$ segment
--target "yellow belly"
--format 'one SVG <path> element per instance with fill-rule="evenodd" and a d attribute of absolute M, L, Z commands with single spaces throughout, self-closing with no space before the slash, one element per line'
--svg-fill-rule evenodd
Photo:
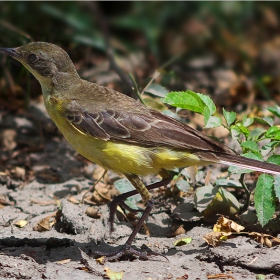
<path fill-rule="evenodd" d="M 165 147 L 145 147 L 117 142 L 100 140 L 93 137 L 78 130 L 65 118 L 61 116 L 58 108 L 46 106 L 49 113 L 52 119 L 67 140 L 75 150 L 91 161 L 100 165 L 104 168 L 118 173 L 127 174 L 144 175 L 155 174 L 164 169 L 171 170 L 177 167 L 182 167 L 194 165 L 201 165 L 205 164 L 195 155 L 191 154 L 186 151 L 173 150 Z"/>

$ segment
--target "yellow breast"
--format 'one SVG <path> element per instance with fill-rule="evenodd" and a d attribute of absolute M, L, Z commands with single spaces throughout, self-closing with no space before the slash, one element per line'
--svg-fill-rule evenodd
<path fill-rule="evenodd" d="M 91 161 L 100 165 L 104 168 L 113 171 L 117 173 L 128 174 L 146 175 L 159 173 L 160 170 L 165 169 L 170 170 L 179 167 L 194 165 L 202 165 L 203 163 L 197 156 L 185 151 L 172 150 L 172 149 L 165 147 L 146 147 L 134 145 L 127 143 L 122 143 L 114 141 L 106 141 L 98 139 L 75 128 L 63 115 L 63 103 L 53 99 L 54 100 L 46 99 L 45 103 L 48 113 L 66 139 L 72 146 L 75 150 Z"/>

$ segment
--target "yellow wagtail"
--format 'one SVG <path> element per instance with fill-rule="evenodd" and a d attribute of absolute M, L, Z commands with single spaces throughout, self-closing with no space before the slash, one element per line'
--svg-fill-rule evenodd
<path fill-rule="evenodd" d="M 153 201 L 148 190 L 168 182 L 167 179 L 147 187 L 143 184 L 139 177 L 187 166 L 200 165 L 206 165 L 216 163 L 231 165 L 272 174 L 280 175 L 280 170 L 279 166 L 242 157 L 223 144 L 208 137 L 196 130 L 174 119 L 148 107 L 133 99 L 114 90 L 81 79 L 67 53 L 59 47 L 53 44 L 42 42 L 35 42 L 16 48 L 0 48 L 0 52 L 9 55 L 23 64 L 36 78 L 41 83 L 45 105 L 51 118 L 68 141 L 78 152 L 88 159 L 100 165 L 105 169 L 124 174 L 140 194 L 147 207 L 134 230 L 122 249 L 114 254 L 107 254 L 109 259 L 115 259 L 127 251 L 134 253 L 145 258 L 148 253 L 141 253 L 131 248 L 132 241 L 152 209 Z M 121 195 L 121 199 L 113 201 L 121 204 L 121 200 L 137 192 L 133 191 L 127 194 Z M 112 225 L 115 210 L 111 208 L 110 220 Z"/>

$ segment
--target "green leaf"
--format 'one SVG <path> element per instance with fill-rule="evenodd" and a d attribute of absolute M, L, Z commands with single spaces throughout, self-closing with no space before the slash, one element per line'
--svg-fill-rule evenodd
<path fill-rule="evenodd" d="M 273 126 L 274 122 L 273 118 L 271 117 L 263 117 L 263 121 L 265 121 L 269 126 Z"/>
<path fill-rule="evenodd" d="M 280 155 L 274 155 L 270 156 L 267 160 L 267 162 L 277 165 L 280 165 Z"/>
<path fill-rule="evenodd" d="M 250 132 L 248 136 L 248 140 L 255 141 L 256 141 L 267 131 L 263 128 L 256 128 L 254 129 Z"/>
<path fill-rule="evenodd" d="M 266 137 L 271 139 L 280 140 L 280 130 L 277 126 L 273 126 L 271 127 L 266 131 L 265 136 Z"/>
<path fill-rule="evenodd" d="M 260 117 L 255 117 L 254 120 L 259 123 L 263 125 L 272 126 L 273 126 L 273 119 L 270 117 L 258 118 Z"/>
<path fill-rule="evenodd" d="M 211 116 L 210 111 L 208 107 L 205 107 L 203 111 L 204 121 L 204 126 L 205 128 Z"/>
<path fill-rule="evenodd" d="M 255 192 L 254 199 L 255 207 L 257 214 L 258 219 L 261 225 L 262 226 L 266 225 L 272 217 L 276 209 L 276 205 L 275 200 L 276 199 L 275 194 L 273 187 L 274 179 L 271 175 L 265 174 L 261 174 L 259 177 L 256 187 Z"/>
<path fill-rule="evenodd" d="M 195 194 L 194 198 L 194 202 L 196 209 L 200 212 L 204 211 L 209 204 L 210 204 L 212 200 L 215 196 L 219 188 L 218 187 L 214 187 L 210 184 L 209 184 L 202 187 L 198 188 Z"/>
<path fill-rule="evenodd" d="M 240 133 L 240 131 L 237 126 L 231 126 L 230 130 L 232 138 L 235 140 L 239 139 Z"/>
<path fill-rule="evenodd" d="M 119 192 L 121 193 L 125 193 L 136 189 L 134 187 L 127 179 L 123 178 L 125 179 L 121 179 L 114 182 L 114 185 Z M 125 200 L 126 204 L 133 209 L 139 209 L 139 207 L 137 205 L 138 202 L 142 200 L 142 199 L 139 193 L 135 195 L 130 197 Z M 140 216 L 142 215 L 139 212 Z"/>
<path fill-rule="evenodd" d="M 280 144 L 280 141 L 272 141 L 268 143 L 261 148 L 261 155 L 264 156 L 268 155 L 268 154 Z"/>
<path fill-rule="evenodd" d="M 252 141 L 246 141 L 242 143 L 241 142 L 241 147 L 256 153 L 260 152 L 259 151 L 259 149 L 257 143 Z"/>
<path fill-rule="evenodd" d="M 204 217 L 206 221 L 212 220 L 216 217 L 218 213 L 223 215 L 230 216 L 235 216 L 238 212 L 240 208 L 240 205 L 235 196 L 225 189 L 221 187 L 220 187 L 217 192 L 215 196 L 211 202 L 207 207 L 204 212 Z"/>
<path fill-rule="evenodd" d="M 205 128 L 212 128 L 221 126 L 222 122 L 222 119 L 219 117 L 211 116 L 207 122 L 205 126 Z"/>
<path fill-rule="evenodd" d="M 166 97 L 162 101 L 172 106 L 178 107 L 199 113 L 203 114 L 204 109 L 206 106 L 202 99 L 195 92 L 188 90 L 184 92 L 172 92 L 168 93 Z"/>
<path fill-rule="evenodd" d="M 158 84 L 152 84 L 144 91 L 150 93 L 156 96 L 163 97 L 167 96 L 168 90 L 162 86 Z"/>
<path fill-rule="evenodd" d="M 201 99 L 204 103 L 209 109 L 210 115 L 213 115 L 216 111 L 216 107 L 214 103 L 210 97 L 206 95 L 200 93 L 196 93 Z"/>
<path fill-rule="evenodd" d="M 268 107 L 267 109 L 274 115 L 280 118 L 280 107 L 275 105 L 274 107 Z"/>
<path fill-rule="evenodd" d="M 186 237 L 188 238 L 182 238 L 177 240 L 172 244 L 175 246 L 181 246 L 191 243 L 192 239 L 191 237 Z"/>
<path fill-rule="evenodd" d="M 185 192 L 186 194 L 190 189 L 190 185 L 188 181 L 183 179 L 179 179 L 176 183 L 176 187 L 181 191 Z"/>
<path fill-rule="evenodd" d="M 164 111 L 168 111 L 167 107 L 161 102 L 158 99 L 148 96 L 144 97 L 142 99 L 145 105 L 149 107 L 157 110 L 162 112 Z M 169 110 L 171 112 L 174 114 L 173 112 Z M 177 117 L 178 119 L 178 114 Z"/>
<path fill-rule="evenodd" d="M 243 188 L 243 187 L 240 182 L 234 180 L 226 179 L 217 179 L 215 183 L 217 187 L 218 186 L 226 187 L 235 188 Z"/>
<path fill-rule="evenodd" d="M 241 155 L 247 158 L 254 159 L 259 161 L 263 161 L 263 159 L 260 154 L 261 153 L 256 153 L 248 152 Z"/>
<path fill-rule="evenodd" d="M 243 126 L 247 127 L 251 125 L 252 123 L 253 125 L 254 119 L 255 118 L 249 118 L 245 115 L 246 116 L 243 116 L 242 122 Z"/>
<path fill-rule="evenodd" d="M 237 123 L 236 126 L 240 131 L 241 132 L 247 137 L 249 134 L 249 129 L 242 124 L 241 123 Z"/>
<path fill-rule="evenodd" d="M 274 190 L 276 195 L 279 200 L 280 198 L 280 176 L 274 176 Z"/>
<path fill-rule="evenodd" d="M 236 113 L 234 112 L 227 112 L 223 107 L 223 114 L 227 124 L 229 127 L 236 119 Z"/>

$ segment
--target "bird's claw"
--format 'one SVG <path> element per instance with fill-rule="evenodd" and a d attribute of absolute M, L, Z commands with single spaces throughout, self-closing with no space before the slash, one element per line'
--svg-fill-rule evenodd
<path fill-rule="evenodd" d="M 159 256 L 163 257 L 168 261 L 169 261 L 168 258 L 160 253 L 159 253 L 152 251 L 137 251 L 139 250 L 133 248 L 131 245 L 126 244 L 122 246 L 121 247 L 121 248 L 115 251 L 110 253 L 106 252 L 95 251 L 94 254 L 97 256 L 101 256 L 105 258 L 102 261 L 103 263 L 107 261 L 115 261 L 127 254 L 133 255 L 145 260 L 147 260 L 152 256 Z"/>

